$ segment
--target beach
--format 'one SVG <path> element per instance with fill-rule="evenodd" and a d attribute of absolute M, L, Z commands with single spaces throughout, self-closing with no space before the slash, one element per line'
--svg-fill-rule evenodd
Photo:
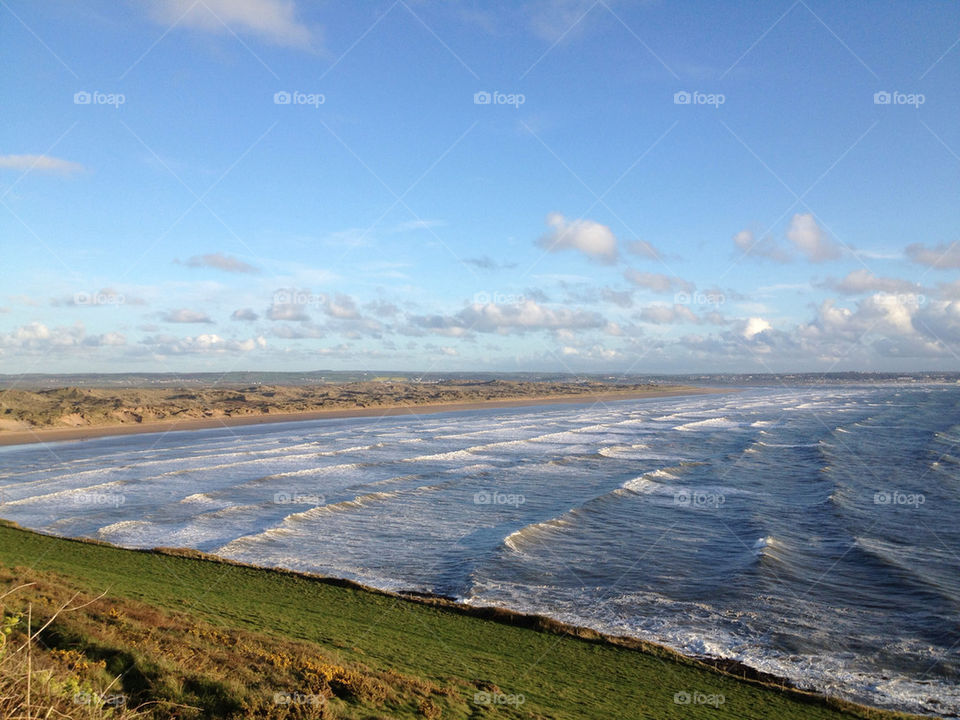
<path fill-rule="evenodd" d="M 108 436 L 147 433 L 163 433 L 275 423 L 338 418 L 392 416 L 572 403 L 601 403 L 629 399 L 656 398 L 730 391 L 688 386 L 629 386 L 613 389 L 609 386 L 589 387 L 553 384 L 541 386 L 531 383 L 509 385 L 503 382 L 496 388 L 503 397 L 491 397 L 490 385 L 447 388 L 439 385 L 428 386 L 435 391 L 429 395 L 411 394 L 407 385 L 401 389 L 390 387 L 378 394 L 365 391 L 339 402 L 337 407 L 292 411 L 286 411 L 288 405 L 274 401 L 255 410 L 229 406 L 221 400 L 207 400 L 202 410 L 192 413 L 182 404 L 165 410 L 168 415 L 182 415 L 174 419 L 145 419 L 130 407 L 111 408 L 111 414 L 102 413 L 91 420 L 84 419 L 93 406 L 94 391 L 73 390 L 75 398 L 67 419 L 81 424 L 70 427 L 53 424 L 65 418 L 37 418 L 34 408 L 11 392 L 0 393 L 1 407 L 11 408 L 6 417 L 19 417 L 18 421 L 0 427 L 0 446 L 45 442 L 85 440 Z M 103 393 L 115 403 L 127 400 L 124 395 L 148 392 L 141 389 Z M 259 394 L 283 392 L 297 393 L 300 400 L 305 393 L 302 388 L 271 388 L 257 388 Z M 164 392 L 167 397 L 179 398 L 185 390 L 175 388 Z M 468 399 L 446 400 L 443 395 L 466 395 Z M 229 397 L 238 395 L 238 390 L 221 390 Z M 210 415 L 196 418 L 197 412 Z"/>

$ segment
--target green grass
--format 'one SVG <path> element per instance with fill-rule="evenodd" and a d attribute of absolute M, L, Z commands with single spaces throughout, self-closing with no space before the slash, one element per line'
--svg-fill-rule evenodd
<path fill-rule="evenodd" d="M 455 608 L 419 603 L 338 583 L 190 557 L 124 550 L 103 545 L 54 538 L 0 525 L 0 567 L 21 569 L 7 575 L 25 577 L 37 572 L 45 583 L 65 582 L 94 596 L 107 591 L 104 601 L 131 602 L 129 612 L 143 618 L 146 605 L 182 624 L 211 629 L 194 632 L 199 638 L 234 632 L 234 646 L 265 648 L 257 657 L 280 651 L 270 643 L 285 643 L 283 653 L 310 653 L 350 668 L 388 687 L 387 700 L 375 693 L 334 692 L 333 717 L 580 718 L 767 718 L 790 719 L 907 717 L 765 686 L 728 676 L 659 648 L 631 649 L 592 638 L 580 638 L 558 632 L 555 624 L 545 623 L 546 631 L 522 626 L 538 622 L 504 613 L 499 621 L 473 616 Z M 229 681 L 209 674 L 177 679 L 176 690 L 195 705 L 220 697 L 197 717 L 230 717 Z M 151 687 L 165 683 L 163 653 L 176 653 L 169 636 L 150 635 L 141 619 L 137 631 L 155 645 L 154 675 L 136 674 L 138 700 L 150 699 Z M 524 698 L 523 704 L 492 706 L 475 703 L 474 693 L 485 691 Z M 721 705 L 675 703 L 675 694 L 687 692 L 724 698 Z M 93 626 L 84 626 L 69 646 L 89 650 Z M 234 690 L 251 694 L 250 681 Z M 0 585 L 0 595 L 12 585 Z"/>

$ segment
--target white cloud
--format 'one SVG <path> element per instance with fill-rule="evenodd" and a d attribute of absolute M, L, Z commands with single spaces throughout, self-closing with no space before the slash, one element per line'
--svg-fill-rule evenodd
<path fill-rule="evenodd" d="M 266 316 L 269 320 L 276 321 L 285 321 L 306 322 L 310 320 L 310 316 L 307 313 L 303 304 L 290 302 L 274 302 L 266 311 Z"/>
<path fill-rule="evenodd" d="M 614 263 L 617 258 L 617 239 L 610 228 L 594 221 L 583 219 L 568 221 L 561 213 L 551 213 L 545 222 L 553 229 L 537 241 L 538 246 L 550 252 L 555 252 L 566 249 L 576 249 L 592 258 L 605 263 Z"/>
<path fill-rule="evenodd" d="M 214 253 L 194 256 L 183 262 L 176 260 L 177 264 L 182 264 L 189 267 L 205 267 L 217 269 L 227 272 L 234 273 L 260 273 L 259 269 L 234 257 L 221 253 Z"/>
<path fill-rule="evenodd" d="M 643 240 L 635 240 L 627 245 L 627 251 L 633 254 L 649 258 L 650 259 L 659 259 L 662 257 L 662 253 L 650 243 Z"/>
<path fill-rule="evenodd" d="M 173 323 L 183 323 L 187 324 L 198 323 L 206 323 L 208 324 L 213 322 L 206 313 L 188 309 L 177 309 L 161 314 L 161 318 L 164 322 Z"/>
<path fill-rule="evenodd" d="M 526 300 L 522 303 L 510 304 L 472 304 L 453 316 L 421 316 L 411 318 L 411 323 L 415 328 L 451 336 L 464 336 L 473 331 L 484 333 L 521 333 L 545 330 L 565 330 L 602 328 L 607 322 L 599 313 L 563 308 L 554 309 L 545 307 L 532 300 Z"/>
<path fill-rule="evenodd" d="M 752 317 L 747 319 L 741 331 L 742 337 L 749 340 L 762 333 L 772 329 L 771 324 L 765 319 L 758 317 Z"/>
<path fill-rule="evenodd" d="M 918 285 L 909 281 L 896 278 L 876 276 L 866 269 L 862 268 L 851 272 L 840 281 L 830 277 L 821 285 L 841 293 L 851 295 L 869 292 L 905 293 L 915 292 L 919 289 Z"/>
<path fill-rule="evenodd" d="M 256 312 L 249 308 L 242 308 L 234 311 L 231 316 L 232 320 L 249 322 L 259 320 L 259 316 Z"/>
<path fill-rule="evenodd" d="M 643 308 L 640 313 L 639 318 L 641 321 L 655 324 L 681 324 L 688 323 L 697 324 L 702 321 L 687 307 L 679 304 L 671 305 L 654 305 Z"/>
<path fill-rule="evenodd" d="M 812 214 L 795 214 L 787 231 L 787 238 L 809 261 L 818 263 L 839 258 L 841 254 L 839 245 L 834 242 L 817 223 Z"/>
<path fill-rule="evenodd" d="M 673 277 L 658 273 L 641 272 L 634 269 L 629 269 L 624 272 L 624 277 L 631 282 L 641 287 L 646 288 L 655 292 L 663 293 L 680 291 L 685 292 L 692 292 L 694 285 L 690 282 L 677 277 Z"/>
<path fill-rule="evenodd" d="M 515 268 L 518 263 L 505 263 L 499 262 L 485 255 L 474 258 L 465 258 L 462 262 L 465 264 L 470 265 L 484 271 L 492 271 L 504 269 L 507 270 Z"/>
<path fill-rule="evenodd" d="M 942 299 L 953 300 L 960 300 L 960 278 L 950 283 L 942 283 L 937 286 L 936 294 Z"/>
<path fill-rule="evenodd" d="M 617 349 L 596 344 L 588 347 L 564 346 L 561 349 L 561 353 L 564 357 L 595 361 L 611 361 L 620 359 L 624 357 L 623 353 Z"/>
<path fill-rule="evenodd" d="M 324 311 L 331 317 L 338 319 L 357 319 L 359 316 L 354 300 L 346 295 L 338 294 L 333 298 L 328 298 L 324 306 Z"/>
<path fill-rule="evenodd" d="M 90 336 L 85 336 L 82 340 L 82 345 L 86 347 L 119 347 L 127 345 L 126 337 L 123 333 L 110 332 L 105 334 Z"/>
<path fill-rule="evenodd" d="M 960 240 L 949 245 L 942 244 L 929 248 L 921 243 L 910 244 L 905 251 L 907 256 L 914 262 L 938 269 L 947 269 L 960 268 Z"/>
<path fill-rule="evenodd" d="M 0 355 L 5 355 L 9 352 L 13 356 L 31 355 L 48 356 L 54 354 L 59 358 L 70 352 L 105 346 L 118 347 L 126 344 L 126 338 L 122 333 L 110 332 L 98 335 L 87 335 L 84 325 L 79 322 L 71 326 L 60 326 L 51 328 L 37 320 L 0 335 Z"/>
<path fill-rule="evenodd" d="M 256 35 L 274 44 L 308 49 L 315 42 L 314 33 L 297 18 L 296 6 L 292 0 L 204 0 L 200 3 L 193 0 L 151 0 L 150 11 L 153 19 L 165 25 L 176 25 L 222 34 L 232 31 Z"/>
<path fill-rule="evenodd" d="M 159 355 L 221 354 L 247 352 L 267 347 L 264 337 L 251 338 L 244 340 L 231 340 L 225 339 L 215 334 L 204 334 L 193 337 L 177 337 L 169 335 L 146 336 L 140 343 L 152 352 Z"/>
<path fill-rule="evenodd" d="M 12 169 L 25 172 L 29 171 L 68 175 L 85 170 L 84 166 L 78 163 L 46 155 L 12 154 L 10 155 L 0 155 L 0 168 Z"/>
<path fill-rule="evenodd" d="M 600 297 L 603 301 L 608 302 L 623 308 L 629 308 L 633 306 L 633 292 L 629 290 L 618 291 L 608 287 L 605 287 L 600 290 Z"/>
<path fill-rule="evenodd" d="M 272 330 L 272 334 L 276 337 L 286 339 L 314 339 L 326 337 L 326 333 L 323 328 L 313 323 L 305 322 L 297 326 L 287 325 L 281 325 L 276 327 Z"/>
<path fill-rule="evenodd" d="M 739 232 L 733 236 L 733 242 L 736 248 L 743 253 L 752 257 L 772 260 L 781 263 L 791 262 L 792 258 L 787 249 L 782 247 L 770 236 L 757 239 L 753 231 L 746 229 Z"/>

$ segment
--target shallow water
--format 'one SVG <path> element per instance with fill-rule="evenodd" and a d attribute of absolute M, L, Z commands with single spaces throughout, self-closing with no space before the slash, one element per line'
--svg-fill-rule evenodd
<path fill-rule="evenodd" d="M 0 448 L 0 516 L 48 533 L 93 537 L 129 547 L 186 546 L 249 562 L 346 577 L 384 588 L 433 591 L 476 604 L 496 604 L 666 644 L 689 653 L 730 657 L 818 690 L 885 707 L 953 716 L 960 710 L 960 387 L 943 385 L 750 388 L 734 394 L 446 413 L 416 417 L 352 418 Z"/>

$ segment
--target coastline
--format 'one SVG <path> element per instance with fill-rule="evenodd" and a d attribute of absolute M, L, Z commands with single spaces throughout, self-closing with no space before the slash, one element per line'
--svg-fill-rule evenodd
<path fill-rule="evenodd" d="M 555 642 L 563 642 L 562 638 L 587 643 L 620 652 L 641 654 L 675 666 L 691 668 L 718 678 L 724 677 L 812 708 L 819 707 L 848 717 L 895 720 L 928 717 L 859 703 L 815 691 L 798 688 L 788 679 L 762 672 L 735 660 L 687 655 L 667 646 L 630 636 L 611 635 L 585 626 L 566 623 L 543 614 L 526 613 L 499 606 L 474 605 L 446 596 L 423 592 L 385 590 L 348 579 L 237 561 L 192 549 L 175 547 L 127 548 L 96 539 L 54 535 L 26 528 L 6 519 L 0 519 L 0 537 L 9 533 L 19 534 L 24 541 L 33 536 L 43 542 L 66 543 L 66 547 L 90 547 L 92 553 L 121 554 L 127 557 L 164 558 L 177 563 L 198 563 L 255 574 L 264 583 L 283 585 L 288 582 L 341 589 L 358 594 L 360 604 L 377 603 L 379 598 L 394 603 L 409 604 L 410 609 L 418 607 L 493 624 L 555 636 Z"/>
<path fill-rule="evenodd" d="M 731 392 L 731 390 L 702 387 L 674 387 L 672 388 L 597 393 L 565 394 L 456 402 L 418 403 L 411 405 L 385 405 L 372 407 L 341 408 L 285 413 L 264 413 L 251 415 L 229 416 L 129 424 L 107 424 L 60 428 L 48 427 L 24 430 L 0 431 L 0 447 L 40 443 L 85 440 L 132 434 L 161 433 L 235 427 L 261 424 L 361 417 L 381 417 L 407 415 L 421 415 L 435 413 L 562 404 L 575 404 L 636 399 L 648 399 Z"/>

